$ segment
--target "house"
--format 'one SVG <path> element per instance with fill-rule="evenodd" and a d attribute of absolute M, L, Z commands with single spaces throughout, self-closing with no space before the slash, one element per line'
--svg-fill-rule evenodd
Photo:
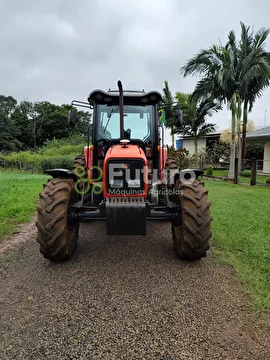
<path fill-rule="evenodd" d="M 262 172 L 266 173 L 270 173 L 270 126 L 260 128 L 254 131 L 247 133 L 246 138 L 246 143 L 257 144 L 264 144 L 264 154 L 263 167 Z M 176 148 L 186 148 L 189 152 L 191 156 L 195 153 L 194 137 L 190 136 L 180 136 L 176 141 Z M 199 152 L 207 147 L 211 147 L 211 144 L 220 139 L 221 132 L 214 133 L 210 133 L 198 140 L 198 152 Z"/>
<path fill-rule="evenodd" d="M 264 151 L 263 170 L 261 170 L 265 173 L 270 173 L 270 126 L 266 126 L 268 127 L 261 128 L 252 132 L 248 133 L 247 132 L 246 139 L 247 143 L 256 144 L 263 144 L 264 146 Z"/>
<path fill-rule="evenodd" d="M 198 152 L 202 151 L 203 150 L 207 147 L 211 147 L 213 143 L 219 140 L 220 138 L 221 132 L 217 132 L 215 133 L 210 133 L 199 139 L 198 140 Z M 189 152 L 191 156 L 195 153 L 194 137 L 190 136 L 183 136 L 176 140 L 176 148 L 185 148 L 190 151 Z"/>

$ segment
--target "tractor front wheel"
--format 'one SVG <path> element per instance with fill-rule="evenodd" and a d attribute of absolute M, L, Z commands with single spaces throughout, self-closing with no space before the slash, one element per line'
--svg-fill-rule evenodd
<path fill-rule="evenodd" d="M 172 222 L 172 231 L 174 246 L 179 257 L 183 259 L 194 261 L 206 256 L 206 253 L 210 246 L 209 241 L 212 235 L 210 226 L 212 219 L 210 212 L 211 203 L 208 199 L 208 190 L 204 189 L 204 184 L 197 179 L 193 183 L 185 184 L 178 180 L 174 189 L 178 190 L 178 199 L 181 221 L 181 225 L 178 225 Z"/>
<path fill-rule="evenodd" d="M 40 201 L 37 207 L 38 213 L 36 224 L 38 231 L 37 236 L 37 240 L 40 245 L 40 251 L 44 257 L 53 261 L 60 261 L 66 259 L 70 259 L 76 250 L 79 225 L 77 224 L 72 226 L 68 224 L 68 216 L 69 206 L 76 201 L 77 195 L 74 187 L 74 183 L 73 179 L 68 179 L 57 178 L 55 179 L 50 179 L 44 186 L 43 190 L 40 194 Z"/>

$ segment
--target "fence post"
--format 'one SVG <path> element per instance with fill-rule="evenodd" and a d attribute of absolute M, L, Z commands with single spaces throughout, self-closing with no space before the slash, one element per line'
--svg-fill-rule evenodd
<path fill-rule="evenodd" d="M 237 184 L 238 184 L 238 158 L 235 158 L 235 174 L 234 183 Z"/>
<path fill-rule="evenodd" d="M 251 171 L 251 176 L 250 185 L 252 186 L 256 185 L 257 168 L 257 163 L 256 158 L 252 158 Z"/>

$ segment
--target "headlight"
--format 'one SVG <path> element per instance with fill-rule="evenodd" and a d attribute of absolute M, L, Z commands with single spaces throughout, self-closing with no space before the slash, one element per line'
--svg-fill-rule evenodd
<path fill-rule="evenodd" d="M 119 179 L 118 179 L 113 178 L 110 182 L 110 186 L 113 188 L 119 188 L 123 187 L 123 180 Z"/>
<path fill-rule="evenodd" d="M 131 187 L 135 188 L 139 188 L 141 185 L 140 179 L 130 179 L 126 182 L 128 182 L 128 187 L 131 188 Z"/>

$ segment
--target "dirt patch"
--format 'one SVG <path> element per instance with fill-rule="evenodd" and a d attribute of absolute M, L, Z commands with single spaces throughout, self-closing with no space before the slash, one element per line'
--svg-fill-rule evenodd
<path fill-rule="evenodd" d="M 12 235 L 5 238 L 0 244 L 0 256 L 7 251 L 13 250 L 18 248 L 22 243 L 24 243 L 35 236 L 36 236 L 36 228 L 35 224 L 36 220 L 36 216 L 33 216 L 30 222 L 29 223 L 21 224 L 16 232 Z"/>

